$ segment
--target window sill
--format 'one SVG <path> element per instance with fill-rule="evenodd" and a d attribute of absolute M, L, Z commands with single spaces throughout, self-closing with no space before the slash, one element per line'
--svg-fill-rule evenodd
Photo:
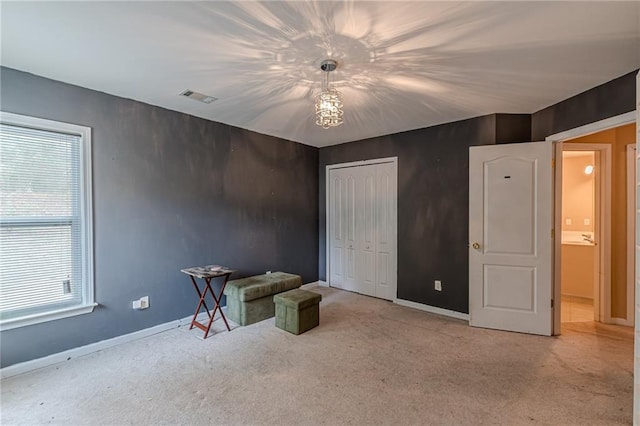
<path fill-rule="evenodd" d="M 31 315 L 25 316 L 17 318 L 0 321 L 0 331 L 4 331 L 40 323 L 56 320 L 83 314 L 91 313 L 98 304 L 96 303 L 92 303 L 90 304 L 82 305 Z"/>

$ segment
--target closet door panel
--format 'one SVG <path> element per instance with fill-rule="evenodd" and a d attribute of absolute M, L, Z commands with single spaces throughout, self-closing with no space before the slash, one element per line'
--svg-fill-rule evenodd
<path fill-rule="evenodd" d="M 358 244 L 357 225 L 358 199 L 358 183 L 360 172 L 355 168 L 344 168 L 346 189 L 345 192 L 344 217 L 345 235 L 345 270 L 344 289 L 352 291 L 357 291 L 358 272 L 357 257 Z"/>
<path fill-rule="evenodd" d="M 396 203 L 396 179 L 395 170 L 392 163 L 383 163 L 376 166 L 377 186 L 377 198 L 376 202 L 377 214 L 377 240 L 376 253 L 377 269 L 375 291 L 375 296 L 390 300 L 394 298 L 393 289 L 395 286 L 395 276 L 393 272 L 395 269 L 395 228 L 394 223 Z"/>
<path fill-rule="evenodd" d="M 345 190 L 346 186 L 343 174 L 340 169 L 334 169 L 330 171 L 330 201 L 329 199 L 330 215 L 330 247 L 329 251 L 330 255 L 330 284 L 339 288 L 343 288 L 344 284 L 345 274 L 344 260 L 345 254 L 345 245 L 344 206 L 346 198 Z"/>
<path fill-rule="evenodd" d="M 359 292 L 366 295 L 375 296 L 376 276 L 376 256 L 375 251 L 376 247 L 377 229 L 376 207 L 377 203 L 376 176 L 376 165 L 360 167 L 362 183 L 358 206 L 359 212 L 359 230 L 358 235 L 359 269 L 358 282 Z"/>

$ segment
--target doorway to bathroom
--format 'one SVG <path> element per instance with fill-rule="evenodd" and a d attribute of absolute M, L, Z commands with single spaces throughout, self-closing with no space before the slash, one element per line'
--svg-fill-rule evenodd
<path fill-rule="evenodd" d="M 632 240 L 635 233 L 635 225 L 628 215 L 633 212 L 628 206 L 635 203 L 635 187 L 629 187 L 630 176 L 635 176 L 635 163 L 628 161 L 630 146 L 635 140 L 635 124 L 628 124 L 564 140 L 560 143 L 562 157 L 558 171 L 562 178 L 562 188 L 555 187 L 560 190 L 561 197 L 556 203 L 562 210 L 556 220 L 556 228 L 562 233 L 557 240 L 556 251 L 560 251 L 559 261 L 560 271 L 556 272 L 556 300 L 560 301 L 559 315 L 563 328 L 571 323 L 597 322 L 632 326 L 634 318 L 633 311 L 635 293 L 632 279 L 635 273 L 629 254 Z"/>
<path fill-rule="evenodd" d="M 603 163 L 604 155 L 589 146 L 565 144 L 562 154 L 562 207 L 561 254 L 561 319 L 562 323 L 573 322 L 600 321 L 600 288 L 604 287 L 601 283 L 601 258 L 599 248 L 603 246 L 602 229 L 602 216 L 601 207 L 607 207 L 602 196 L 602 178 L 607 176 Z"/>

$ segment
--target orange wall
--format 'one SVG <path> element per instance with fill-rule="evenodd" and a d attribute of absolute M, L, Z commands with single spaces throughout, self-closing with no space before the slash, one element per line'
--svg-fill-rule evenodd
<path fill-rule="evenodd" d="M 575 157 L 563 156 L 562 175 L 562 231 L 575 231 L 594 232 L 594 183 L 593 174 L 589 175 L 585 174 L 584 170 L 586 166 L 594 164 L 594 155 Z M 568 224 L 566 219 L 570 219 L 572 223 Z M 585 225 L 585 218 L 590 222 Z"/>
<path fill-rule="evenodd" d="M 626 302 L 627 298 L 626 291 L 626 266 L 627 238 L 633 238 L 627 231 L 626 220 L 626 145 L 635 143 L 635 124 L 619 127 L 568 141 L 567 144 L 574 143 L 587 143 L 608 144 L 612 145 L 612 173 L 611 246 L 611 311 L 612 317 L 626 318 Z"/>

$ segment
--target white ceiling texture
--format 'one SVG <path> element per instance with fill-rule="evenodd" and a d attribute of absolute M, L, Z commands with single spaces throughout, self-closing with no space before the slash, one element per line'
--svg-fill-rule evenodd
<path fill-rule="evenodd" d="M 1 65 L 266 134 L 319 147 L 415 129 L 491 113 L 531 113 L 640 67 L 640 2 L 406 2 L 390 1 L 140 2 L 1 2 Z M 338 60 L 338 69 L 331 74 L 332 82 L 343 93 L 345 117 L 343 126 L 325 130 L 315 125 L 313 97 L 320 89 L 324 74 L 318 66 L 326 57 Z M 179 96 L 186 88 L 219 98 L 209 105 Z"/>

